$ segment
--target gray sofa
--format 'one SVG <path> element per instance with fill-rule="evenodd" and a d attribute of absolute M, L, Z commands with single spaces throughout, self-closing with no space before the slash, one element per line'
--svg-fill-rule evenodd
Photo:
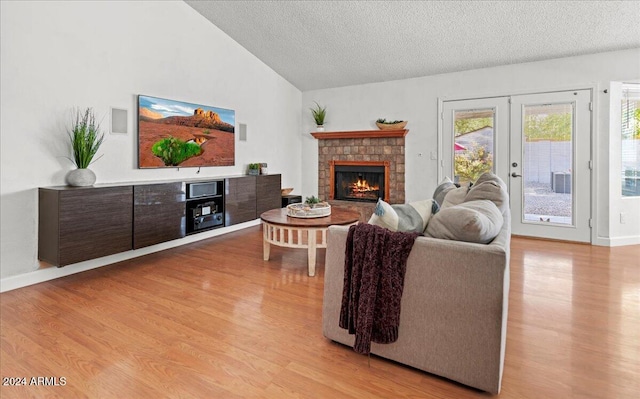
<path fill-rule="evenodd" d="M 505 352 L 509 283 L 510 212 L 506 210 L 503 214 L 504 222 L 498 236 L 488 244 L 481 244 L 418 236 L 408 259 L 401 305 L 399 337 L 395 343 L 385 345 L 372 343 L 371 353 L 485 391 L 496 394 L 500 391 Z M 353 347 L 354 337 L 338 326 L 343 286 L 345 255 L 345 246 L 348 228 L 344 226 L 330 226 L 328 235 L 324 282 L 323 321 L 323 334 L 329 339 Z"/>

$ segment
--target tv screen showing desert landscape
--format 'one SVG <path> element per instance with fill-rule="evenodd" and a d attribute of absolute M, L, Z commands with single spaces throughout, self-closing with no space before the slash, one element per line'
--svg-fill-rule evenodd
<path fill-rule="evenodd" d="M 235 164 L 235 111 L 227 109 L 147 96 L 138 95 L 138 168 L 191 167 L 218 166 L 230 166 Z"/>

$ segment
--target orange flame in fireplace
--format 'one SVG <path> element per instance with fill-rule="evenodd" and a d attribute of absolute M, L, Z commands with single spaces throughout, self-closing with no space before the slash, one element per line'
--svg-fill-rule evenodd
<path fill-rule="evenodd" d="M 379 186 L 370 186 L 366 180 L 362 179 L 358 179 L 357 181 L 351 184 L 350 189 L 352 193 L 360 193 L 362 194 L 373 191 L 377 191 L 379 190 Z"/>

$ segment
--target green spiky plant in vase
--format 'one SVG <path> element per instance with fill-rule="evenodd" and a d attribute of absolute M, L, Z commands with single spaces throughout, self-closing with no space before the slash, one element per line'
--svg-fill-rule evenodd
<path fill-rule="evenodd" d="M 324 107 L 320 106 L 317 102 L 315 102 L 316 106 L 315 108 L 310 108 L 313 117 L 317 127 L 315 131 L 320 131 L 318 132 L 324 131 L 324 124 L 326 116 L 326 107 Z"/>
<path fill-rule="evenodd" d="M 95 173 L 88 168 L 93 161 L 104 139 L 104 135 L 100 128 L 100 124 L 96 120 L 94 112 L 92 108 L 87 108 L 83 111 L 77 108 L 75 115 L 75 119 L 68 133 L 73 157 L 71 161 L 76 165 L 77 169 L 71 170 L 66 177 L 68 184 L 72 186 L 90 186 L 94 184 L 96 180 Z"/>

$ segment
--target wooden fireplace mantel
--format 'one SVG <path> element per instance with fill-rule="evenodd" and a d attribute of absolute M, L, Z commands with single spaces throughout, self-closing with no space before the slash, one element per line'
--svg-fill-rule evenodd
<path fill-rule="evenodd" d="M 374 130 L 352 131 L 315 132 L 311 132 L 311 135 L 318 140 L 329 139 L 339 139 L 362 138 L 384 138 L 405 137 L 409 130 L 404 129 L 402 130 Z"/>

